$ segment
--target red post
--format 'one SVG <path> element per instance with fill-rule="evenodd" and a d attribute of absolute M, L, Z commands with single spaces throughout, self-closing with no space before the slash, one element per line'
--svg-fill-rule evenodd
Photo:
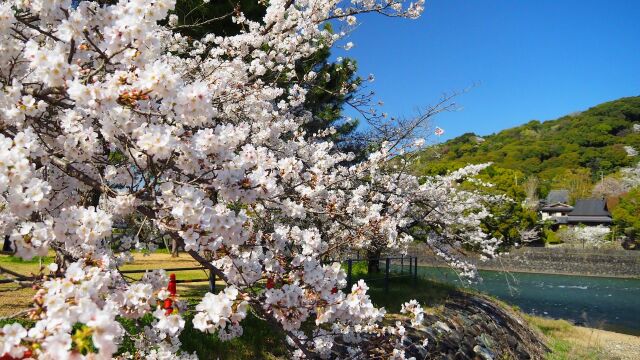
<path fill-rule="evenodd" d="M 167 291 L 168 290 L 172 296 L 175 296 L 177 293 L 177 288 L 176 277 L 174 273 L 170 273 L 170 278 Z"/>
<path fill-rule="evenodd" d="M 170 278 L 167 289 L 169 291 L 170 295 L 164 302 L 164 308 L 167 316 L 173 312 L 173 306 L 172 308 L 173 300 L 177 293 L 177 288 L 176 277 L 174 273 L 170 273 Z"/>
<path fill-rule="evenodd" d="M 32 351 L 31 349 L 27 349 L 23 354 L 21 357 L 13 357 L 8 354 L 9 353 L 1 354 L 0 356 L 0 360 L 16 360 L 32 358 Z"/>

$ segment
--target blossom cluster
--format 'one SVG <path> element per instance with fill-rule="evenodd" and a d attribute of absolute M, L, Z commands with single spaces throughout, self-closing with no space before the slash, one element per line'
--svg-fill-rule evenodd
<path fill-rule="evenodd" d="M 243 330 L 239 323 L 247 316 L 248 302 L 238 298 L 239 294 L 238 290 L 233 286 L 229 286 L 222 292 L 218 294 L 207 293 L 200 304 L 196 306 L 196 312 L 193 322 L 195 328 L 205 332 L 218 332 L 218 335 L 221 340 L 228 340 L 236 337 L 242 335 Z"/>
<path fill-rule="evenodd" d="M 416 326 L 422 324 L 424 320 L 424 312 L 422 308 L 418 302 L 414 300 L 412 300 L 402 305 L 401 309 L 401 313 L 411 314 L 412 317 L 411 321 L 412 325 Z"/>
<path fill-rule="evenodd" d="M 36 296 L 35 301 L 36 306 L 32 312 L 32 317 L 39 320 L 28 331 L 17 331 L 13 329 L 12 338 L 7 339 L 7 331 L 3 330 L 6 342 L 5 347 L 13 343 L 13 347 L 8 353 L 17 358 L 21 358 L 23 353 L 28 350 L 38 354 L 44 354 L 51 358 L 68 358 L 74 345 L 79 350 L 90 341 L 102 357 L 110 357 L 117 349 L 117 344 L 124 333 L 122 328 L 115 319 L 118 312 L 113 303 L 104 298 L 105 293 L 113 281 L 117 281 L 111 273 L 102 271 L 98 268 L 92 267 L 83 268 L 82 264 L 78 262 L 70 265 L 67 269 L 64 278 L 59 278 L 46 281 Z M 83 324 L 81 329 L 73 329 L 76 323 Z M 40 344 L 35 347 L 31 344 Z"/>

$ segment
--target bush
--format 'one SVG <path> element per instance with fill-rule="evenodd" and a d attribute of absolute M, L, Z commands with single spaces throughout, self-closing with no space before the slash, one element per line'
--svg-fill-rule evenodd
<path fill-rule="evenodd" d="M 560 244 L 562 241 L 554 231 L 549 229 L 545 229 L 544 232 L 544 236 L 545 244 Z"/>

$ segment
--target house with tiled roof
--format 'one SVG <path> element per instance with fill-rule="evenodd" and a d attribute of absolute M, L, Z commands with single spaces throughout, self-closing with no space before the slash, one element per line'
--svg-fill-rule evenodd
<path fill-rule="evenodd" d="M 588 226 L 605 225 L 610 225 L 612 221 L 611 213 L 609 212 L 607 203 L 605 199 L 592 198 L 588 199 L 578 199 L 573 206 L 569 205 L 567 190 L 552 190 L 547 198 L 540 203 L 539 210 L 542 221 L 551 221 L 555 224 L 560 225 L 584 225 Z"/>
<path fill-rule="evenodd" d="M 607 206 L 607 202 L 603 199 L 591 198 L 593 199 L 578 199 L 572 211 L 567 214 L 566 219 L 566 223 L 570 225 L 576 225 L 580 224 L 587 225 L 610 225 L 612 222 L 612 218 Z"/>
<path fill-rule="evenodd" d="M 551 190 L 546 199 L 542 201 L 539 207 L 539 211 L 541 215 L 542 221 L 552 220 L 558 217 L 565 216 L 574 209 L 569 204 L 569 194 L 568 190 Z"/>

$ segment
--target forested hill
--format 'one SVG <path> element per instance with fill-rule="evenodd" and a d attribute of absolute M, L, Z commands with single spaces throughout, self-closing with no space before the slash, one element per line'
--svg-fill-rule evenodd
<path fill-rule="evenodd" d="M 628 97 L 595 106 L 585 111 L 564 116 L 559 119 L 541 122 L 536 120 L 487 136 L 478 136 L 472 133 L 468 133 L 423 151 L 416 162 L 415 169 L 418 174 L 429 174 L 440 173 L 472 163 L 493 162 L 497 168 L 514 170 L 524 176 L 535 175 L 545 182 L 550 183 L 564 176 L 568 172 L 585 174 L 594 180 L 603 175 L 611 174 L 620 168 L 632 165 L 640 160 L 639 155 L 629 156 L 636 151 L 640 151 L 640 97 Z"/>

